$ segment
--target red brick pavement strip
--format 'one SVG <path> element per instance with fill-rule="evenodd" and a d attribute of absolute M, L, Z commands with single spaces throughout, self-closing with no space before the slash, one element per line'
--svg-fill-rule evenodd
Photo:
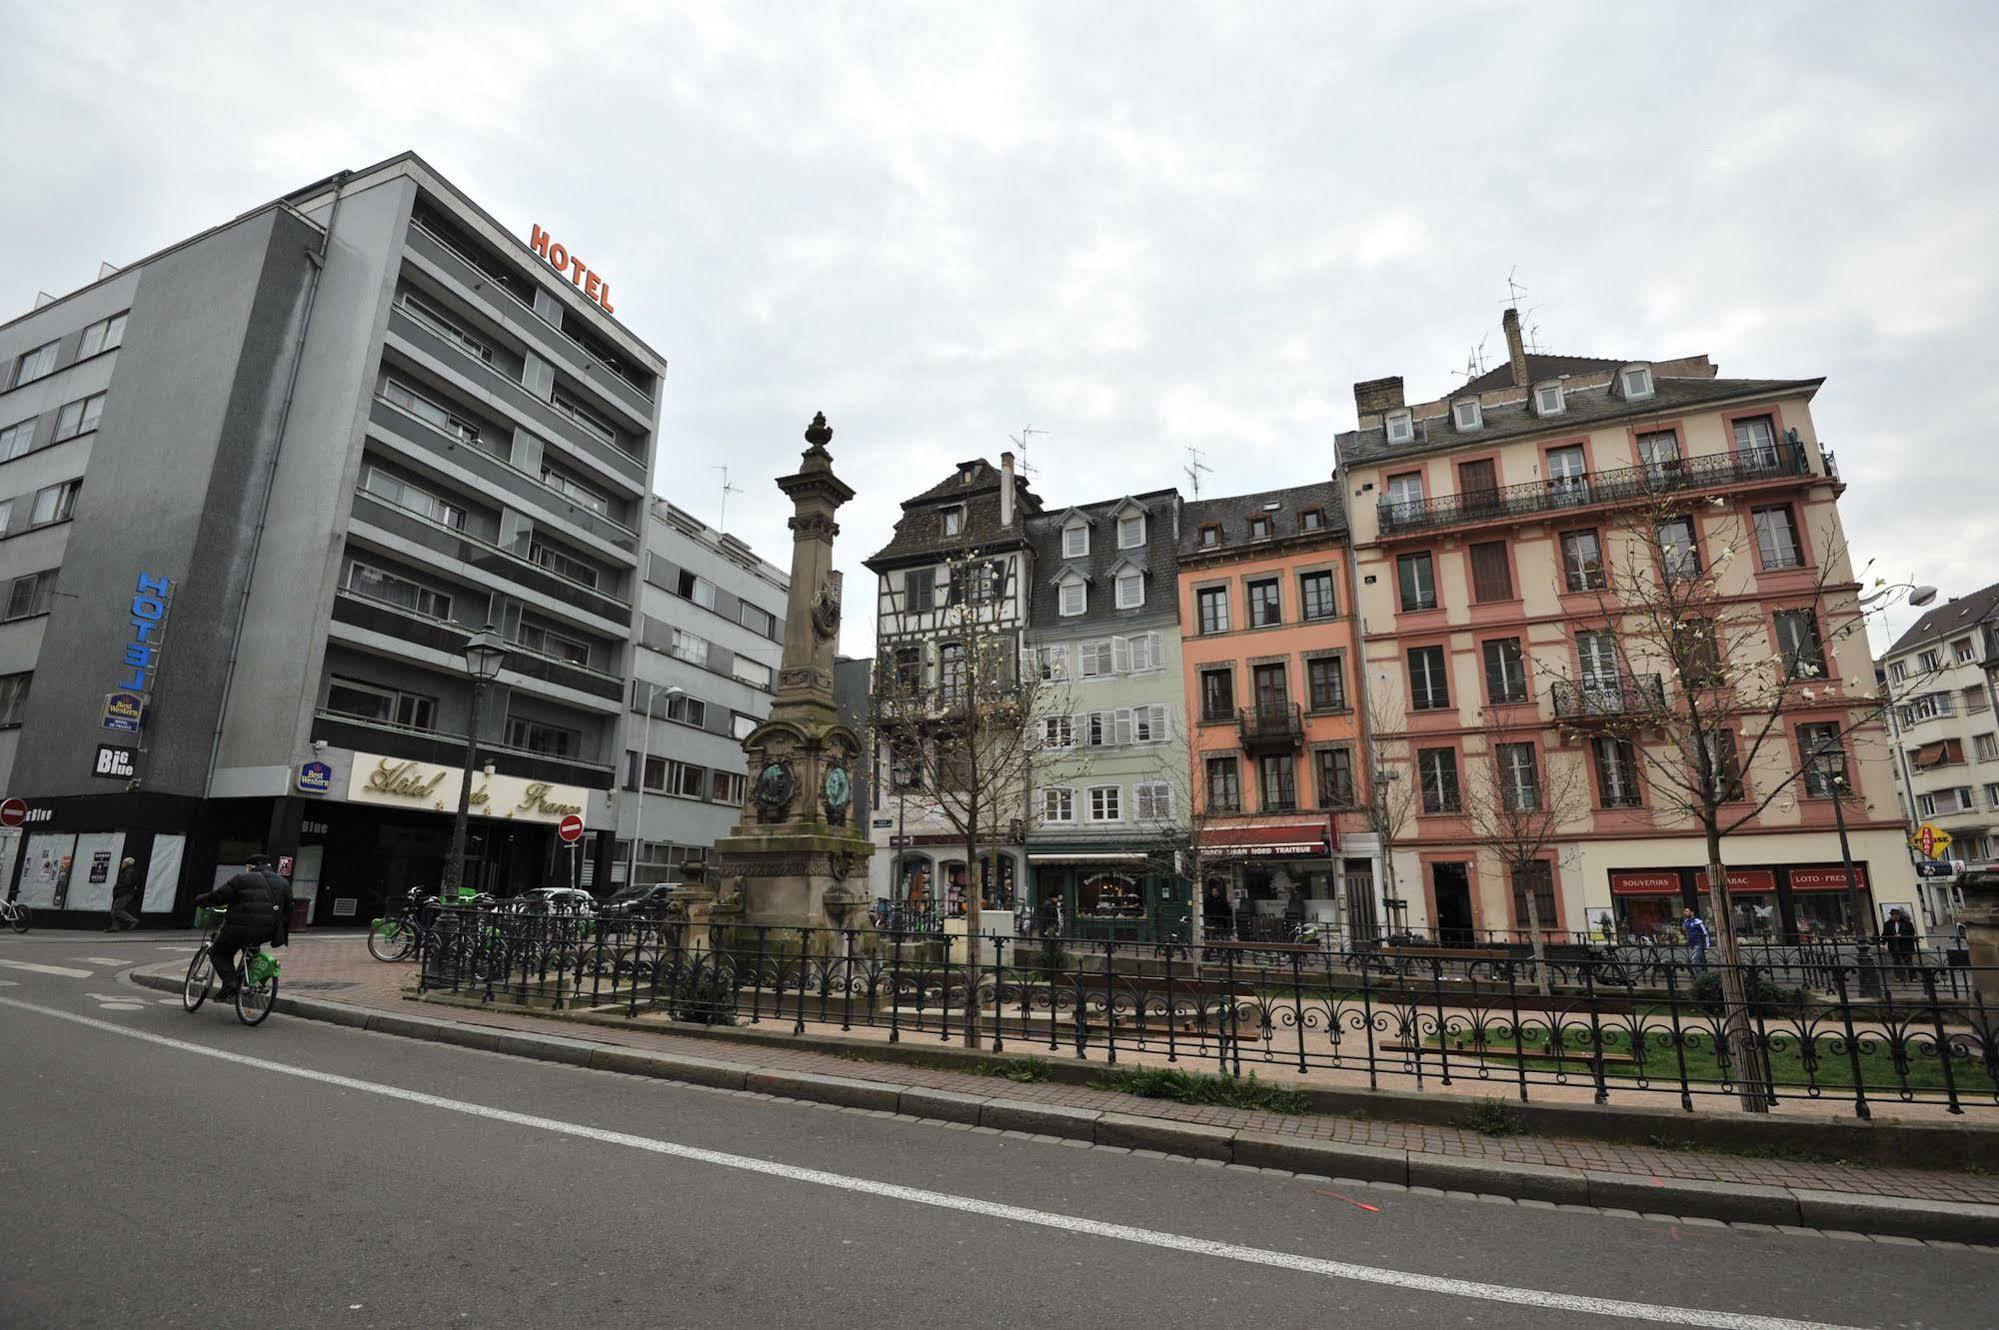
<path fill-rule="evenodd" d="M 835 1076 L 1015 1100 L 1486 1161 L 1556 1166 L 1688 1181 L 1714 1181 L 1960 1203 L 1999 1204 L 1999 1178 L 1972 1173 L 1769 1159 L 1543 1136 L 1491 1137 L 1455 1127 L 1321 1115 L 1287 1115 L 1218 1106 L 1187 1105 L 1058 1082 L 1019 1083 L 960 1071 L 883 1062 L 767 1043 L 728 1043 L 698 1036 L 679 1036 L 647 1025 L 609 1026 L 503 1010 L 425 1003 L 425 1017 L 507 1029 L 559 1034 L 568 1038 L 786 1071 Z M 376 963 L 359 937 L 321 938 L 288 948 L 283 958 L 285 990 L 291 995 L 403 1013 L 412 1009 L 403 987 L 414 979 L 412 966 Z M 157 973 L 179 973 L 179 962 L 153 968 Z"/>

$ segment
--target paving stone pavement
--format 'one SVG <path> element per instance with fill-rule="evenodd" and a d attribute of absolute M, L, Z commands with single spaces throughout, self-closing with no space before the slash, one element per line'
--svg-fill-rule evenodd
<path fill-rule="evenodd" d="M 1795 1161 L 1536 1135 L 1493 1137 L 1456 1127 L 1317 1114 L 1290 1115 L 1218 1106 L 1187 1105 L 1053 1081 L 1023 1083 L 956 1070 L 906 1065 L 766 1042 L 746 1043 L 673 1033 L 652 1024 L 598 1025 L 508 1011 L 411 1002 L 404 992 L 416 979 L 413 965 L 378 963 L 368 954 L 361 934 L 300 936 L 282 953 L 284 985 L 306 997 L 493 1027 L 541 1032 L 608 1044 L 793 1071 L 1172 1120 L 1480 1160 L 1616 1172 L 1672 1180 L 1741 1183 L 1964 1203 L 1999 1204 L 1999 1177 L 1970 1172 Z M 1048 1050 L 1023 1047 L 1018 1051 L 1046 1056 Z M 157 968 L 163 973 L 178 970 L 171 961 Z"/>

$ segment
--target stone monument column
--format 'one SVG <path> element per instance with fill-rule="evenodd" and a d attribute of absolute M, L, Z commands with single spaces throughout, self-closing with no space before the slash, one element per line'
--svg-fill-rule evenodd
<path fill-rule="evenodd" d="M 875 946 L 866 890 L 872 843 L 852 817 L 853 775 L 863 751 L 857 735 L 840 723 L 833 695 L 833 668 L 841 610 L 841 578 L 832 565 L 837 511 L 855 492 L 833 474 L 828 444 L 834 433 L 819 413 L 803 436 L 808 442 L 799 471 L 776 482 L 795 506 L 790 522 L 794 543 L 782 659 L 771 717 L 744 739 L 749 774 L 741 821 L 715 847 L 718 897 L 712 915 L 715 924 L 783 930 L 858 930 L 857 949 Z M 821 955 L 841 953 L 846 939 L 815 931 L 799 939 L 807 951 Z M 788 950 L 787 940 L 766 934 L 766 942 Z"/>

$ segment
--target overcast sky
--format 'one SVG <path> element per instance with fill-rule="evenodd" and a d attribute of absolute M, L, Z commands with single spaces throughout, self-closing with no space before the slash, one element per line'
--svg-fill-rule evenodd
<path fill-rule="evenodd" d="M 1504 360 L 1497 324 L 1512 270 L 1544 350 L 1652 360 L 1705 351 L 1735 377 L 1828 376 L 1814 415 L 1850 486 L 1842 507 L 1856 555 L 1958 595 L 1994 580 L 1999 313 L 1994 250 L 1999 9 L 1985 5 L 1323 5 L 1187 4 L 627 5 L 30 5 L 0 0 L 0 157 L 9 239 L 0 249 L 0 312 L 30 304 L 321 176 L 413 148 L 521 235 L 539 221 L 615 283 L 619 317 L 670 360 L 656 488 L 712 524 L 730 465 L 729 529 L 788 566 L 787 510 L 771 479 L 794 468 L 811 413 L 828 413 L 837 469 L 860 493 L 844 513 L 840 560 L 854 592 L 869 584 L 859 561 L 887 541 L 899 501 L 1031 426 L 1035 488 L 1060 505 L 1179 484 L 1190 444 L 1206 454 L 1208 496 L 1323 479 L 1358 380 L 1401 373 L 1414 399 L 1448 392 L 1475 344 Z M 868 616 L 854 614 L 843 645 L 868 652 Z"/>

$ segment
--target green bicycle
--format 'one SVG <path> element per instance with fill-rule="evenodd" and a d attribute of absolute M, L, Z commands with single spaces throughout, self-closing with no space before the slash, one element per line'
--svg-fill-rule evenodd
<path fill-rule="evenodd" d="M 257 946 L 245 948 L 236 959 L 235 1011 L 241 1023 L 253 1027 L 262 1023 L 272 1011 L 278 993 L 280 962 Z M 207 999 L 217 974 L 213 950 L 220 924 L 207 935 L 191 961 L 183 985 L 183 1005 L 190 1014 L 197 1011 Z M 218 917 L 227 911 L 215 910 Z"/>

